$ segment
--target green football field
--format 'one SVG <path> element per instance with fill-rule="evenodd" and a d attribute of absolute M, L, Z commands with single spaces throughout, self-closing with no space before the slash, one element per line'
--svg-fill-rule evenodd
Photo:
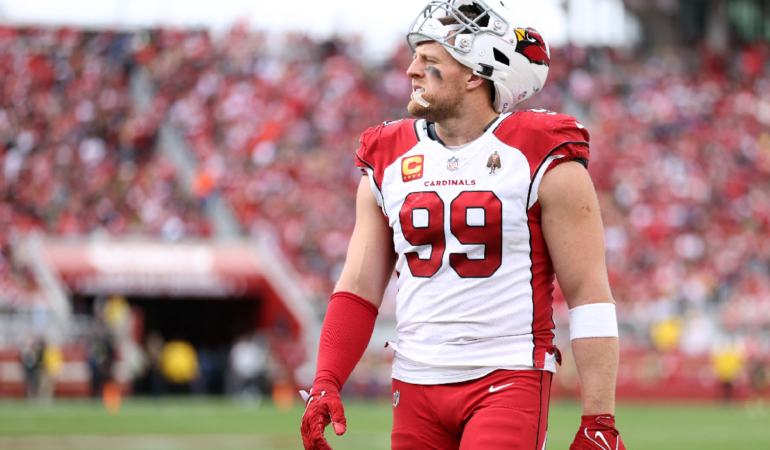
<path fill-rule="evenodd" d="M 134 399 L 125 402 L 118 415 L 109 415 L 99 403 L 87 401 L 59 401 L 47 406 L 29 404 L 23 401 L 0 401 L 0 449 L 37 450 L 181 450 L 302 449 L 298 429 L 302 410 L 299 405 L 284 414 L 265 401 L 257 407 L 222 399 L 189 398 L 156 400 Z M 629 449 L 646 450 L 770 449 L 770 410 L 747 410 L 740 406 L 660 404 L 621 404 L 617 410 L 619 428 Z M 348 430 L 345 436 L 329 438 L 334 449 L 388 449 L 391 408 L 388 403 L 346 402 Z M 580 412 L 578 405 L 570 403 L 554 403 L 551 407 L 547 449 L 567 449 L 577 428 Z"/>

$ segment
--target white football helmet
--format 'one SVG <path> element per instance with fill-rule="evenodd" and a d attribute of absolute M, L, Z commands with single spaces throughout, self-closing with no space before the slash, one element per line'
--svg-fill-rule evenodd
<path fill-rule="evenodd" d="M 472 69 L 474 73 L 493 82 L 495 90 L 493 108 L 499 113 L 504 113 L 523 102 L 542 89 L 546 80 L 550 63 L 550 53 L 548 45 L 533 18 L 519 7 L 513 12 L 505 3 L 511 3 L 511 8 L 517 0 L 450 0 L 446 1 L 432 0 L 414 20 L 406 35 L 413 52 L 419 43 L 431 40 L 438 42 L 460 63 Z M 443 26 L 439 19 L 451 15 L 459 23 Z M 472 21 L 466 15 L 466 11 L 477 15 Z"/>

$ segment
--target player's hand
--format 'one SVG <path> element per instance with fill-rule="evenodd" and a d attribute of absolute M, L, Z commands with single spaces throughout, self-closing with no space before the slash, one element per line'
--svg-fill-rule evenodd
<path fill-rule="evenodd" d="M 346 420 L 342 403 L 337 391 L 328 385 L 313 386 L 309 393 L 304 391 L 300 392 L 306 403 L 306 408 L 301 421 L 301 432 L 305 450 L 332 450 L 323 434 L 325 427 L 331 423 L 337 436 L 346 432 Z"/>
<path fill-rule="evenodd" d="M 613 415 L 591 415 L 589 416 L 582 416 L 581 426 L 569 450 L 626 450 L 615 424 L 615 419 Z"/>

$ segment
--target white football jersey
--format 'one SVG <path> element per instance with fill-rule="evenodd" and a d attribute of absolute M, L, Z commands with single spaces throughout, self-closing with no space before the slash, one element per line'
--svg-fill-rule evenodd
<path fill-rule="evenodd" d="M 463 381 L 441 376 L 443 369 L 468 368 L 466 380 L 498 368 L 521 367 L 554 371 L 557 351 L 553 344 L 552 299 L 554 272 L 540 227 L 539 184 L 547 170 L 560 162 L 577 159 L 587 165 L 589 135 L 582 125 L 571 117 L 541 110 L 504 114 L 488 126 L 483 136 L 455 152 L 443 146 L 426 120 L 405 120 L 383 124 L 363 134 L 356 164 L 367 173 L 375 196 L 393 232 L 398 278 L 397 311 L 398 339 L 393 377 L 410 383 L 433 384 L 438 380 Z M 435 370 L 437 377 L 414 376 L 414 367 Z"/>

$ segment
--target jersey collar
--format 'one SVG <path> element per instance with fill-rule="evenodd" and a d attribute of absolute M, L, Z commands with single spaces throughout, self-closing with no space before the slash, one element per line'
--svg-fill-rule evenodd
<path fill-rule="evenodd" d="M 420 141 L 430 140 L 446 148 L 446 145 L 438 136 L 435 129 L 435 124 L 424 119 L 420 119 L 415 122 L 415 133 Z M 505 119 L 513 113 L 506 113 L 498 116 L 487 125 L 484 129 L 484 134 L 493 133 L 502 122 Z M 475 142 L 481 139 L 485 135 L 482 135 L 473 142 Z"/>

